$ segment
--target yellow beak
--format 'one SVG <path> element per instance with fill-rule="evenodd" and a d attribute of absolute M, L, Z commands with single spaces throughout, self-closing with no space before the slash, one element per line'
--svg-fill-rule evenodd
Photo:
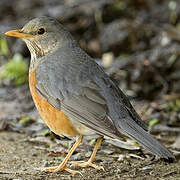
<path fill-rule="evenodd" d="M 27 39 L 31 38 L 35 38 L 34 37 L 33 35 L 21 32 L 21 30 L 12 30 L 7 32 L 6 31 L 5 35 L 15 37 Z"/>

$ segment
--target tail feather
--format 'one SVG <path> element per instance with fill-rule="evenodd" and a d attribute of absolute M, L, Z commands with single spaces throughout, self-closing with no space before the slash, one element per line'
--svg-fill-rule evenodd
<path fill-rule="evenodd" d="M 174 157 L 171 151 L 169 150 L 154 138 L 147 132 L 131 119 L 129 118 L 127 119 L 120 119 L 122 120 L 117 122 L 119 123 L 118 125 L 120 129 L 120 131 L 124 131 L 126 134 L 134 139 L 148 150 L 152 153 L 160 157 L 168 160 L 174 158 Z"/>

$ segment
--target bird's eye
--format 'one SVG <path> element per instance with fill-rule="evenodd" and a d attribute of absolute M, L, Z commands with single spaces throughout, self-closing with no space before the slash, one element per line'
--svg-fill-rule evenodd
<path fill-rule="evenodd" d="M 45 29 L 41 27 L 41 29 L 40 27 L 37 31 L 37 34 L 41 35 L 45 33 Z"/>

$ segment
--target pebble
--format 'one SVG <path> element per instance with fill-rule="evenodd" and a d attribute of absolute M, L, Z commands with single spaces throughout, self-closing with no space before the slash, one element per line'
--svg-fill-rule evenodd
<path fill-rule="evenodd" d="M 114 151 L 113 150 L 103 149 L 99 152 L 109 155 L 110 155 L 114 153 Z"/>
<path fill-rule="evenodd" d="M 152 170 L 152 167 L 148 166 L 146 166 L 141 169 L 143 170 L 141 171 Z"/>
<path fill-rule="evenodd" d="M 91 151 L 87 151 L 89 152 L 85 153 L 85 157 L 88 158 L 91 156 L 92 152 Z"/>
<path fill-rule="evenodd" d="M 70 161 L 78 161 L 83 159 L 83 157 L 81 153 L 77 153 L 75 154 L 70 157 Z"/>
<path fill-rule="evenodd" d="M 123 161 L 125 159 L 126 155 L 122 154 L 120 154 L 118 160 L 119 161 Z"/>

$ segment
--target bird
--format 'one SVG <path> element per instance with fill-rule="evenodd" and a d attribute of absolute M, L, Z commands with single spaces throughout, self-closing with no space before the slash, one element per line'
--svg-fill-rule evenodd
<path fill-rule="evenodd" d="M 98 65 L 93 58 L 88 55 L 80 46 L 68 30 L 57 20 L 51 17 L 42 16 L 31 20 L 21 29 L 8 31 L 4 35 L 20 38 L 25 42 L 30 52 L 31 56 L 29 71 L 29 85 L 31 94 L 37 110 L 47 126 L 56 134 L 60 136 L 65 136 L 71 138 L 76 138 L 76 141 L 62 162 L 59 166 L 49 167 L 43 169 L 44 172 L 54 172 L 66 171 L 74 175 L 79 172 L 68 167 L 67 162 L 73 153 L 82 141 L 84 137 L 91 137 L 97 140 L 91 156 L 87 162 L 72 162 L 72 165 L 82 167 L 92 167 L 99 170 L 104 168 L 101 166 L 97 166 L 94 162 L 95 156 L 101 143 L 104 138 L 119 140 L 125 135 L 133 139 L 153 154 L 167 160 L 174 158 L 174 154 L 147 132 L 147 128 L 145 123 L 140 117 L 131 104 L 129 100 L 114 81 L 104 72 L 103 68 Z"/>

